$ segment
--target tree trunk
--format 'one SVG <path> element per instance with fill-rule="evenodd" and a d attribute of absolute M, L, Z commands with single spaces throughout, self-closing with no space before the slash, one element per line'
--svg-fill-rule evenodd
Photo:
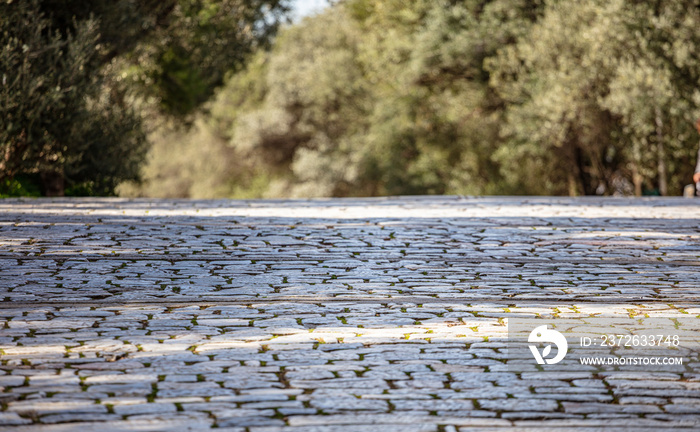
<path fill-rule="evenodd" d="M 642 184 L 643 182 L 641 174 L 639 172 L 638 165 L 635 163 L 633 163 L 632 168 L 632 179 L 634 187 L 634 194 L 638 197 L 642 196 Z"/>
<path fill-rule="evenodd" d="M 43 195 L 49 197 L 60 197 L 64 196 L 64 177 L 62 173 L 54 171 L 45 171 L 40 173 L 42 191 Z"/>
<path fill-rule="evenodd" d="M 573 172 L 569 171 L 567 174 L 568 194 L 570 197 L 574 197 L 579 195 L 578 192 L 578 188 L 577 179 Z"/>
<path fill-rule="evenodd" d="M 635 196 L 640 197 L 642 196 L 643 179 L 641 174 L 639 168 L 641 164 L 641 149 L 640 143 L 635 139 L 633 145 L 633 149 L 632 174 L 632 179 L 634 187 L 634 192 Z"/>
<path fill-rule="evenodd" d="M 668 192 L 667 187 L 667 178 L 665 149 L 663 135 L 663 123 L 660 108 L 656 107 L 656 124 L 657 146 L 657 152 L 658 162 L 657 167 L 659 192 L 661 196 L 666 196 Z"/>

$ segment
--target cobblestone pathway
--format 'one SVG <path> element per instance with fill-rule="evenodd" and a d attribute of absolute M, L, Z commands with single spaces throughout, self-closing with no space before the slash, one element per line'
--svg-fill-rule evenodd
<path fill-rule="evenodd" d="M 356 200 L 248 201 L 0 200 L 0 395 L 0 430 L 25 431 L 121 430 L 136 431 L 217 430 L 243 432 L 439 432 L 505 430 L 534 431 L 572 429 L 581 431 L 700 430 L 700 375 L 689 370 L 677 373 L 508 372 L 505 359 L 506 320 L 511 317 L 594 315 L 700 316 L 700 216 L 695 201 L 674 199 L 636 200 L 598 199 L 425 197 Z"/>

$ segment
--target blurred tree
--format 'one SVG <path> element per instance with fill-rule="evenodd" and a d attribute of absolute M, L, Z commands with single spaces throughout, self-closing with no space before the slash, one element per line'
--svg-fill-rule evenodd
<path fill-rule="evenodd" d="M 249 54 L 271 36 L 287 6 L 284 0 L 178 0 L 152 1 L 11 0 L 0 3 L 0 182 L 8 184 L 18 175 L 36 176 L 46 195 L 63 195 L 66 185 L 74 193 L 111 194 L 118 181 L 136 178 L 144 155 L 145 135 L 139 106 L 140 94 L 154 99 L 166 113 L 182 116 L 190 113 L 212 94 L 214 88 L 222 82 L 225 71 L 240 67 Z"/>
<path fill-rule="evenodd" d="M 212 170 L 205 175 L 231 176 L 211 184 L 228 184 L 230 196 L 284 196 L 432 194 L 589 194 L 674 193 L 690 177 L 695 148 L 691 121 L 700 114 L 700 62 L 695 54 L 700 43 L 699 0 L 661 0 L 654 2 L 623 0 L 576 2 L 572 0 L 346 0 L 281 32 L 270 52 L 257 52 L 246 69 L 229 76 L 197 128 L 232 144 L 235 170 Z M 196 147 L 197 141 L 183 136 L 183 140 Z"/>
<path fill-rule="evenodd" d="M 108 89 L 107 82 L 97 71 L 100 61 L 98 21 L 91 18 L 81 21 L 73 21 L 69 28 L 59 28 L 42 12 L 38 0 L 13 4 L 3 3 L 0 7 L 0 32 L 3 44 L 0 48 L 0 144 L 2 151 L 0 162 L 0 181 L 9 182 L 18 174 L 32 174 L 38 178 L 44 195 L 63 195 L 65 181 L 82 188 L 84 192 L 99 194 L 109 193 L 120 179 L 135 177 L 144 142 L 137 114 L 124 103 L 125 91 L 121 86 L 115 85 Z"/>
<path fill-rule="evenodd" d="M 699 62 L 688 55 L 697 45 L 697 33 L 689 29 L 699 24 L 697 2 L 658 2 L 653 4 L 620 0 L 583 2 L 561 0 L 548 3 L 541 19 L 534 24 L 526 37 L 521 37 L 517 44 L 504 48 L 490 66 L 493 73 L 492 84 L 507 102 L 506 142 L 496 154 L 507 173 L 535 192 L 573 195 L 616 192 L 613 183 L 622 178 L 632 179 L 637 196 L 655 179 L 660 192 L 667 193 L 667 166 L 688 163 L 692 120 L 697 114 Z M 683 180 L 674 174 L 672 189 L 680 190 Z"/>
<path fill-rule="evenodd" d="M 332 8 L 323 14 L 305 19 L 300 26 L 291 27 L 281 33 L 265 66 L 265 96 L 258 108 L 242 114 L 236 118 L 231 142 L 238 151 L 255 159 L 264 169 L 282 177 L 275 187 L 279 193 L 294 195 L 353 195 L 349 187 L 355 180 L 352 137 L 361 132 L 368 107 L 368 90 L 361 65 L 357 59 L 357 45 L 362 35 L 353 20 L 349 20 L 343 8 Z"/>
<path fill-rule="evenodd" d="M 489 76 L 483 61 L 505 44 L 512 43 L 522 29 L 517 19 L 529 19 L 537 8 L 532 3 L 507 1 L 459 3 L 455 2 L 352 0 L 337 5 L 321 15 L 310 17 L 279 35 L 273 51 L 243 73 L 233 76 L 210 108 L 218 128 L 231 131 L 231 142 L 244 159 L 255 161 L 253 169 L 270 181 L 266 195 L 371 195 L 441 193 L 500 193 L 511 191 L 502 180 L 492 155 L 498 146 L 502 101 L 489 87 Z"/>
<path fill-rule="evenodd" d="M 119 187 L 120 195 L 173 198 L 183 198 L 196 197 L 202 199 L 213 198 L 230 195 L 240 181 L 241 171 L 245 168 L 225 141 L 214 133 L 213 129 L 206 125 L 202 117 L 196 119 L 190 128 L 181 124 L 172 124 L 152 134 L 151 139 L 152 144 L 147 157 L 146 168 L 143 173 L 143 180 L 142 184 L 122 183 Z"/>
<path fill-rule="evenodd" d="M 492 156 L 500 143 L 499 133 L 504 101 L 489 87 L 489 72 L 485 67 L 485 61 L 505 45 L 513 43 L 523 32 L 522 22 L 533 20 L 539 7 L 537 2 L 506 0 L 491 1 L 387 2 L 359 0 L 349 4 L 366 25 L 367 42 L 361 45 L 377 102 L 369 120 L 368 146 L 365 152 L 366 178 L 373 178 L 376 194 L 455 193 L 467 194 L 510 193 L 517 190 L 505 182 Z"/>
<path fill-rule="evenodd" d="M 700 1 L 660 1 L 655 3 L 637 2 L 627 6 L 618 0 L 614 9 L 625 26 L 627 38 L 615 63 L 615 71 L 609 83 L 609 91 L 600 104 L 619 118 L 624 140 L 632 151 L 631 163 L 636 194 L 642 193 L 642 183 L 653 184 L 661 195 L 665 195 L 671 190 L 680 191 L 687 182 L 695 153 L 693 123 L 699 112 L 700 100 L 700 61 L 694 53 L 700 45 L 700 34 L 696 31 L 700 26 Z"/>
<path fill-rule="evenodd" d="M 168 0 L 172 5 L 165 21 L 156 30 L 147 43 L 141 43 L 129 59 L 138 66 L 130 76 L 143 84 L 143 88 L 156 97 L 167 112 L 179 115 L 188 114 L 212 96 L 214 89 L 222 84 L 226 73 L 240 69 L 251 53 L 265 47 L 289 9 L 287 0 Z"/>

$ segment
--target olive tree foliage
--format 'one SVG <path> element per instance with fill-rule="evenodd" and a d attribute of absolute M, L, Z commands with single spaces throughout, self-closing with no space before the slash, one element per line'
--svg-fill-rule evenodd
<path fill-rule="evenodd" d="M 691 176 L 698 140 L 692 126 L 700 113 L 699 0 L 594 0 L 583 2 L 568 0 L 345 0 L 280 32 L 269 51 L 257 51 L 245 69 L 228 76 L 197 125 L 203 136 L 214 136 L 219 146 L 228 143 L 229 170 L 210 170 L 206 175 L 225 176 L 219 181 L 194 180 L 188 184 L 214 184 L 227 196 L 347 196 L 421 194 L 640 194 L 644 193 L 677 194 Z M 200 145 L 194 135 L 180 134 L 193 147 Z"/>
<path fill-rule="evenodd" d="M 207 126 L 202 118 L 198 118 L 189 126 L 172 124 L 151 135 L 151 143 L 142 175 L 144 180 L 139 184 L 129 183 L 120 184 L 118 191 L 120 195 L 172 198 L 185 198 L 196 197 L 202 199 L 216 198 L 229 195 L 241 181 L 239 174 L 245 168 L 224 139 L 214 133 L 213 129 Z"/>
<path fill-rule="evenodd" d="M 421 63 L 425 53 L 429 56 L 434 54 L 431 41 L 427 40 L 433 33 L 433 23 L 443 17 L 431 14 L 431 3 L 421 0 L 405 2 L 393 1 L 385 2 L 371 1 L 357 1 L 352 5 L 367 34 L 366 43 L 362 45 L 362 54 L 368 70 L 368 78 L 373 84 L 373 90 L 376 102 L 368 117 L 368 130 L 364 139 L 367 144 L 362 153 L 362 172 L 368 189 L 375 195 L 397 194 L 443 193 L 447 190 L 444 173 L 449 161 L 457 161 L 454 145 L 458 138 L 458 131 L 445 113 L 455 107 L 453 97 L 438 101 L 434 90 L 420 80 L 426 65 Z M 460 29 L 453 27 L 445 31 L 440 41 L 448 43 L 453 33 Z M 437 28 L 448 23 L 439 21 Z"/>
<path fill-rule="evenodd" d="M 692 153 L 697 141 L 692 136 L 692 119 L 698 115 L 698 60 L 689 54 L 696 51 L 698 40 L 697 28 L 700 23 L 697 2 L 635 2 L 622 0 L 581 2 L 560 0 L 548 3 L 541 18 L 532 25 L 527 37 L 500 50 L 498 57 L 491 60 L 489 67 L 493 73 L 491 82 L 506 102 L 506 122 L 502 131 L 506 138 L 496 154 L 496 160 L 501 163 L 503 172 L 532 192 L 570 195 L 620 192 L 630 179 L 638 196 L 644 189 L 656 189 L 663 194 L 680 190 L 688 174 L 680 167 L 692 165 Z"/>
<path fill-rule="evenodd" d="M 147 144 L 147 133 L 152 120 L 144 117 L 144 107 L 155 107 L 150 116 L 176 116 L 185 120 L 222 84 L 225 72 L 240 68 L 253 51 L 264 45 L 275 29 L 287 7 L 285 1 L 275 0 L 109 0 L 3 0 L 0 4 L 0 182 L 4 188 L 19 177 L 41 184 L 43 195 L 61 195 L 66 191 L 77 194 L 112 194 L 118 182 L 138 179 Z"/>
<path fill-rule="evenodd" d="M 515 1 L 417 2 L 410 4 L 398 3 L 397 10 L 388 10 L 382 2 L 371 2 L 382 12 L 365 21 L 376 30 L 378 41 L 369 44 L 368 51 L 378 58 L 369 63 L 381 66 L 380 71 L 390 70 L 379 86 L 378 102 L 372 115 L 369 139 L 371 146 L 367 156 L 377 180 L 379 194 L 434 193 L 484 194 L 514 192 L 513 187 L 505 182 L 491 156 L 499 144 L 499 127 L 502 115 L 502 101 L 489 86 L 489 74 L 483 63 L 501 47 L 510 43 L 522 33 L 522 21 L 528 21 L 538 8 L 535 2 Z M 385 27 L 399 27 L 393 34 L 402 34 L 400 43 L 389 37 L 383 38 Z"/>
<path fill-rule="evenodd" d="M 130 78 L 142 83 L 142 88 L 156 98 L 166 112 L 180 116 L 189 114 L 212 96 L 214 92 L 223 82 L 226 74 L 239 70 L 255 51 L 265 48 L 288 10 L 288 0 L 166 0 L 172 4 L 166 18 L 153 34 L 147 43 L 140 44 L 128 58 L 136 67 L 131 70 Z"/>
<path fill-rule="evenodd" d="M 0 181 L 6 181 L 19 174 L 35 174 L 40 176 L 45 194 L 63 194 L 63 178 L 71 184 L 81 184 L 92 192 L 102 194 L 112 189 L 120 179 L 133 178 L 137 175 L 138 160 L 142 155 L 144 138 L 138 127 L 140 122 L 135 112 L 123 103 L 124 90 L 116 85 L 107 91 L 105 78 L 96 73 L 101 54 L 99 50 L 99 26 L 96 20 L 90 19 L 73 23 L 71 31 L 60 29 L 42 12 L 37 1 L 31 0 L 15 4 L 3 3 L 0 7 L 0 33 L 3 42 L 0 51 Z"/>
<path fill-rule="evenodd" d="M 485 13 L 478 3 L 468 6 L 445 2 L 356 0 L 339 4 L 280 33 L 272 52 L 260 59 L 258 66 L 234 77 L 221 91 L 211 108 L 217 127 L 227 130 L 234 148 L 270 181 L 266 194 L 270 196 L 370 195 L 439 193 L 497 193 L 506 190 L 490 157 L 498 138 L 499 98 L 488 88 L 488 74 L 484 72 L 483 60 L 514 35 L 511 29 L 500 29 L 499 35 L 478 43 L 477 38 L 487 32 L 479 20 L 486 13 L 496 17 L 504 11 L 503 4 L 492 4 Z"/>
<path fill-rule="evenodd" d="M 267 84 L 265 78 L 268 53 L 261 50 L 251 57 L 243 70 L 230 76 L 225 85 L 216 92 L 212 100 L 205 104 L 203 111 L 194 116 L 189 126 L 172 121 L 152 133 L 150 149 L 145 163 L 141 182 L 125 182 L 119 186 L 118 192 L 120 196 L 141 197 L 188 198 L 209 198 L 224 197 L 251 198 L 263 196 L 272 178 L 269 166 L 260 162 L 260 158 L 246 154 L 230 144 L 231 136 L 237 118 L 245 113 L 258 109 L 267 93 Z"/>
<path fill-rule="evenodd" d="M 696 55 L 700 46 L 700 1 L 660 1 L 655 4 L 643 2 L 634 3 L 620 13 L 628 29 L 629 41 L 621 52 L 616 65 L 616 71 L 609 83 L 609 92 L 600 103 L 618 118 L 622 131 L 622 139 L 629 155 L 628 164 L 638 196 L 644 184 L 653 184 L 663 196 L 671 192 L 677 194 L 688 180 L 696 153 L 697 137 L 693 124 L 700 114 L 700 61 Z"/>
<path fill-rule="evenodd" d="M 368 108 L 368 89 L 358 57 L 358 43 L 361 36 L 359 26 L 348 18 L 344 9 L 334 8 L 321 15 L 306 19 L 301 26 L 291 27 L 280 34 L 264 66 L 265 93 L 258 107 L 236 117 L 231 133 L 231 144 L 242 154 L 252 159 L 271 175 L 270 193 L 276 195 L 352 195 L 349 189 L 357 177 L 356 161 L 353 154 L 362 143 L 354 140 L 356 134 L 361 133 Z"/>

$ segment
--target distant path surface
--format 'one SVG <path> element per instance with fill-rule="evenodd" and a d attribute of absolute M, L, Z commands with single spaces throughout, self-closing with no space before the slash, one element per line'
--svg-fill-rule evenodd
<path fill-rule="evenodd" d="M 24 431 L 121 430 L 217 430 L 243 432 L 434 432 L 507 430 L 700 430 L 700 375 L 691 371 L 672 373 L 600 374 L 585 371 L 555 374 L 508 372 L 504 352 L 507 318 L 576 314 L 633 315 L 694 317 L 700 315 L 700 204 L 697 200 L 670 199 L 399 197 L 368 199 L 218 201 L 94 199 L 0 200 L 0 403 L 0 430 Z"/>

